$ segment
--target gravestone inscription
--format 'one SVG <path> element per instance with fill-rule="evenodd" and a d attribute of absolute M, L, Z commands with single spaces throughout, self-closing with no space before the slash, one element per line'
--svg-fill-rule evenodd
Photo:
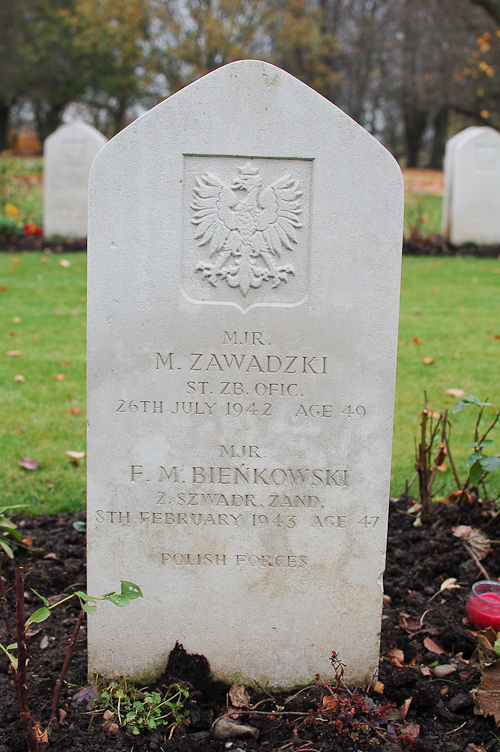
<path fill-rule="evenodd" d="M 75 122 L 60 127 L 44 141 L 44 237 L 56 235 L 74 239 L 85 238 L 87 234 L 88 192 L 88 182 L 91 165 L 97 153 L 107 141 L 104 135 L 91 126 L 83 122 Z"/>
<path fill-rule="evenodd" d="M 445 160 L 445 192 L 443 202 L 443 233 L 454 246 L 470 242 L 478 244 L 492 245 L 500 243 L 500 133 L 494 129 L 486 127 L 469 127 L 455 136 L 447 144 Z"/>
<path fill-rule="evenodd" d="M 103 607 L 89 621 L 89 669 L 105 675 L 149 676 L 162 670 L 177 640 L 190 652 L 205 654 L 216 676 L 287 688 L 309 682 L 316 672 L 332 678 L 331 653 L 336 650 L 345 664 L 349 682 L 369 680 L 377 666 L 388 505 L 398 317 L 403 205 L 402 175 L 396 162 L 375 139 L 331 103 L 282 70 L 260 61 L 239 61 L 217 70 L 164 101 L 111 140 L 96 158 L 90 180 L 88 363 L 88 588 L 93 593 L 110 591 L 121 578 L 139 584 L 145 596 L 133 612 Z"/>

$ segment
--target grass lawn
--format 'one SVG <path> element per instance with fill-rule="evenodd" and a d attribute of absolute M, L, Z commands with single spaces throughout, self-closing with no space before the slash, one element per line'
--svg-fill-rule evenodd
<path fill-rule="evenodd" d="M 442 196 L 427 194 L 415 194 L 407 192 L 405 198 L 404 232 L 406 236 L 410 235 L 412 231 L 419 231 L 422 236 L 440 234 L 441 230 Z"/>
<path fill-rule="evenodd" d="M 0 296 L 2 315 L 0 322 L 0 363 L 2 420 L 0 426 L 0 473 L 1 479 L 0 504 L 27 504 L 33 512 L 68 511 L 82 508 L 85 501 L 85 464 L 74 465 L 65 451 L 83 451 L 85 447 L 85 370 L 86 254 L 73 254 L 63 257 L 38 253 L 25 253 L 13 255 L 0 254 Z M 24 457 L 38 460 L 37 470 L 24 469 L 17 464 Z"/>
<path fill-rule="evenodd" d="M 65 451 L 84 451 L 85 444 L 85 253 L 65 256 L 25 253 L 14 255 L 0 254 L 0 299 L 3 303 L 0 324 L 0 359 L 2 419 L 0 427 L 1 485 L 0 505 L 26 503 L 32 512 L 70 511 L 83 507 L 85 498 L 85 460 L 74 465 Z M 500 352 L 500 309 L 500 261 L 465 258 L 436 259 L 404 257 L 403 270 L 393 463 L 392 495 L 398 495 L 413 473 L 414 443 L 425 389 L 431 408 L 440 412 L 453 406 L 457 400 L 444 394 L 447 388 L 460 388 L 500 405 L 500 382 L 497 375 Z M 471 407 L 453 417 L 452 444 L 455 448 L 457 464 L 461 470 L 469 449 L 464 445 L 470 441 L 475 415 Z M 37 470 L 24 469 L 17 464 L 24 457 L 39 460 Z M 436 487 L 452 488 L 450 471 L 439 475 Z M 500 427 L 492 450 L 500 453 Z M 492 485 L 500 494 L 500 469 Z M 432 357 L 434 364 L 423 365 L 422 357 Z M 16 381 L 16 376 L 23 376 L 25 381 Z"/>

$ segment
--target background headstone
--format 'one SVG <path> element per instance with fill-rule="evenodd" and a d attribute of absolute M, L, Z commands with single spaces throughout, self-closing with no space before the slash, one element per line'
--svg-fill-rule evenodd
<path fill-rule="evenodd" d="M 76 122 L 60 127 L 44 141 L 44 237 L 56 235 L 74 239 L 85 238 L 87 234 L 88 192 L 88 182 L 90 169 L 95 156 L 107 141 L 104 135 L 93 127 L 83 122 Z"/>
<path fill-rule="evenodd" d="M 453 245 L 459 245 L 469 242 L 480 244 L 491 245 L 500 243 L 500 133 L 491 127 L 472 127 L 454 137 L 445 162 L 445 194 L 443 202 L 443 233 Z"/>
<path fill-rule="evenodd" d="M 450 215 L 452 187 L 452 173 L 454 162 L 454 154 L 457 144 L 469 133 L 477 129 L 477 126 L 471 126 L 456 134 L 447 141 L 445 149 L 444 162 L 444 185 L 442 211 L 442 236 L 449 239 L 450 231 Z"/>
<path fill-rule="evenodd" d="M 223 67 L 177 93 L 134 122 L 105 146 L 93 165 L 90 183 L 88 330 L 88 588 L 91 593 L 107 592 L 126 579 L 141 586 L 145 598 L 123 611 L 103 604 L 89 621 L 89 669 L 107 675 L 149 676 L 160 673 L 176 640 L 189 652 L 205 654 L 216 676 L 285 688 L 309 682 L 316 673 L 332 679 L 331 652 L 336 650 L 346 665 L 347 681 L 368 681 L 377 667 L 389 490 L 403 215 L 403 185 L 399 166 L 382 145 L 331 103 L 282 70 L 260 61 L 241 61 Z"/>

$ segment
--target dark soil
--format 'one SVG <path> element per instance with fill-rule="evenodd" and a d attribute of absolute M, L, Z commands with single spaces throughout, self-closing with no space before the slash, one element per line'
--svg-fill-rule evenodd
<path fill-rule="evenodd" d="M 424 237 L 417 234 L 405 239 L 403 245 L 403 255 L 450 256 L 474 256 L 480 258 L 500 258 L 500 245 L 488 246 L 478 246 L 471 243 L 461 246 L 454 246 L 450 244 L 439 235 Z M 85 251 L 87 246 L 86 239 L 58 241 L 54 242 L 38 237 L 0 238 L 0 252 L 12 252 L 40 250 L 48 250 L 56 253 L 78 251 Z"/>
<path fill-rule="evenodd" d="M 419 528 L 413 527 L 414 518 L 407 513 L 411 500 L 391 501 L 379 682 L 367 693 L 376 705 L 384 704 L 393 713 L 411 699 L 405 723 L 411 733 L 390 737 L 386 723 L 379 735 L 370 734 L 379 745 L 368 745 L 365 736 L 353 733 L 353 720 L 367 720 L 358 710 L 372 701 L 365 699 L 356 705 L 349 719 L 346 709 L 320 715 L 318 708 L 325 693 L 311 676 L 312 688 L 287 704 L 285 709 L 305 715 L 276 718 L 270 715 L 243 716 L 240 721 L 260 730 L 259 738 L 214 740 L 210 734 L 211 722 L 226 711 L 228 686 L 213 682 L 204 656 L 189 656 L 177 645 L 159 685 L 178 681 L 190 688 L 190 724 L 177 728 L 171 739 L 161 730 L 149 735 L 131 736 L 121 728 L 110 733 L 103 724 L 102 711 L 88 711 L 84 705 L 71 702 L 77 689 L 87 684 L 85 628 L 83 626 L 61 696 L 62 720 L 54 729 L 50 748 L 62 752 L 158 751 L 163 752 L 221 752 L 226 749 L 271 752 L 278 749 L 299 752 L 361 751 L 379 749 L 389 752 L 411 748 L 417 752 L 500 752 L 499 733 L 493 719 L 475 715 L 471 690 L 479 685 L 480 671 L 468 662 L 478 642 L 472 625 L 467 621 L 465 606 L 470 586 L 483 577 L 460 540 L 452 535 L 452 527 L 461 523 L 481 528 L 492 517 L 479 502 L 473 507 L 437 506 L 430 521 Z M 28 613 L 41 605 L 29 588 L 49 596 L 85 588 L 85 535 L 75 530 L 72 522 L 83 519 L 82 513 L 61 518 L 47 516 L 20 522 L 22 533 L 43 550 L 37 553 L 21 551 L 15 561 L 25 569 Z M 28 669 L 33 715 L 46 726 L 50 712 L 51 692 L 62 665 L 63 656 L 78 613 L 77 599 L 66 604 L 47 621 L 32 627 L 36 633 L 27 641 L 30 658 Z M 22 733 L 7 659 L 2 656 L 0 663 L 0 752 L 26 752 L 26 744 Z M 482 562 L 491 578 L 500 576 L 500 546 L 494 545 L 494 550 Z M 440 665 L 454 663 L 456 671 L 442 680 L 421 671 L 437 661 Z M 443 581 L 454 576 L 462 588 L 445 590 L 433 599 Z M 402 666 L 393 665 L 387 656 L 394 647 L 404 652 Z M 485 529 L 490 539 L 500 540 L 499 524 L 495 520 Z M 2 571 L 9 589 L 13 582 L 13 568 L 9 563 Z M 431 652 L 423 645 L 428 637 L 447 653 Z M 287 694 L 275 697 L 279 705 L 285 705 Z M 271 699 L 260 710 L 275 708 Z M 338 728 L 341 717 L 348 735 Z M 253 704 L 265 696 L 251 695 Z"/>

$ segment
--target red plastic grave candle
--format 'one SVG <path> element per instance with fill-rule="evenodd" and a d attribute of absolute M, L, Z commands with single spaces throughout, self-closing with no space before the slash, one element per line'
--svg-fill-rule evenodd
<path fill-rule="evenodd" d="M 500 632 L 500 582 L 484 580 L 474 584 L 467 603 L 467 614 L 469 619 L 477 628 L 482 629 L 490 627 Z"/>

